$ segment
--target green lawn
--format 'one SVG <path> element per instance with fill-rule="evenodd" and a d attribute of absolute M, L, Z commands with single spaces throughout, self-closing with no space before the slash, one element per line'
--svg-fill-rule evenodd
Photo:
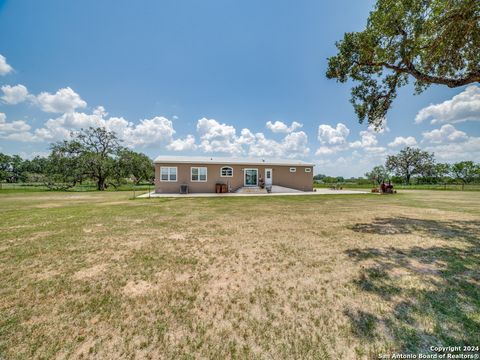
<path fill-rule="evenodd" d="M 0 359 L 101 358 L 204 359 L 247 358 L 272 359 L 369 359 L 393 351 L 429 352 L 430 345 L 480 345 L 480 192 L 405 191 L 393 196 L 368 195 L 318 195 L 312 196 L 147 199 L 131 200 L 131 192 L 80 193 L 62 192 L 0 193 Z"/>

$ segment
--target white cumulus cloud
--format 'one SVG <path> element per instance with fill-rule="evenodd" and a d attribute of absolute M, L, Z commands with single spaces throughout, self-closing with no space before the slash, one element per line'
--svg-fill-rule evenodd
<path fill-rule="evenodd" d="M 386 148 L 382 146 L 378 146 L 378 141 L 377 136 L 389 131 L 385 120 L 382 127 L 378 128 L 374 128 L 373 126 L 368 126 L 367 129 L 359 132 L 360 139 L 355 141 L 349 142 L 347 141 L 350 131 L 347 126 L 341 123 L 338 123 L 335 128 L 329 125 L 323 124 L 319 126 L 318 138 L 320 145 L 315 154 L 318 156 L 327 156 L 354 149 L 359 149 L 352 152 L 356 152 L 362 149 L 365 153 L 376 154 L 379 156 L 386 153 Z"/>
<path fill-rule="evenodd" d="M 381 155 L 385 154 L 386 150 L 388 150 L 384 147 L 380 146 L 370 146 L 372 147 L 368 147 L 364 148 L 364 151 L 369 153 Z"/>
<path fill-rule="evenodd" d="M 97 107 L 92 114 L 89 114 L 81 112 L 71 112 L 65 113 L 60 116 L 59 117 L 47 120 L 43 127 L 35 130 L 35 136 L 44 141 L 56 141 L 69 138 L 71 131 L 75 131 L 81 129 L 85 129 L 89 127 L 105 127 L 111 130 L 116 131 L 119 135 L 123 134 L 125 130 L 129 125 L 128 121 L 122 118 L 111 117 L 109 118 L 105 118 L 106 114 L 104 107 Z"/>
<path fill-rule="evenodd" d="M 416 123 L 420 123 L 430 118 L 432 124 L 440 123 L 455 123 L 473 120 L 480 121 L 480 87 L 473 85 L 467 87 L 464 91 L 456 95 L 451 99 L 438 104 L 432 104 L 420 110 L 416 116 L 415 121 Z"/>
<path fill-rule="evenodd" d="M 430 143 L 440 144 L 442 143 L 457 142 L 466 140 L 468 137 L 466 133 L 462 131 L 458 130 L 452 125 L 446 124 L 439 129 L 435 129 L 431 131 L 423 133 L 423 140 Z"/>
<path fill-rule="evenodd" d="M 76 92 L 69 87 L 67 87 L 58 90 L 55 94 L 44 92 L 40 93 L 36 98 L 36 102 L 44 112 L 55 113 L 65 113 L 72 112 L 79 108 L 85 108 L 87 104 Z"/>
<path fill-rule="evenodd" d="M 0 138 L 5 139 L 20 141 L 31 141 L 33 140 L 30 132 L 31 126 L 24 121 L 23 120 L 19 120 L 8 122 L 5 114 L 0 112 Z"/>
<path fill-rule="evenodd" d="M 307 156 L 311 150 L 308 147 L 308 138 L 307 134 L 303 131 L 298 132 L 293 132 L 289 134 L 283 139 L 282 144 L 284 151 L 284 156 L 291 157 Z"/>
<path fill-rule="evenodd" d="M 254 141 L 249 144 L 248 151 L 248 156 L 261 157 L 268 157 L 272 158 L 279 157 L 283 157 L 294 158 L 303 157 L 309 154 L 310 150 L 308 147 L 308 138 L 305 132 L 301 131 L 299 132 L 294 132 L 287 135 L 280 142 L 266 138 L 263 133 L 256 133 Z"/>
<path fill-rule="evenodd" d="M 5 113 L 0 113 L 0 133 L 6 133 L 23 131 L 27 131 L 32 127 L 22 120 L 15 121 L 11 122 L 7 122 Z"/>
<path fill-rule="evenodd" d="M 316 156 L 329 155 L 334 154 L 342 149 L 336 147 L 320 146 L 317 150 L 315 154 Z"/>
<path fill-rule="evenodd" d="M 282 144 L 272 139 L 267 139 L 263 133 L 255 133 L 255 141 L 249 146 L 248 151 L 248 155 L 254 157 L 268 157 L 272 158 L 279 157 L 283 156 L 285 150 L 282 148 Z"/>
<path fill-rule="evenodd" d="M 1 55 L 0 56 L 0 75 L 5 75 L 13 71 L 13 70 L 12 66 L 7 63 L 5 56 Z"/>
<path fill-rule="evenodd" d="M 175 151 L 184 151 L 195 150 L 197 147 L 194 136 L 189 134 L 186 138 L 183 139 L 179 138 L 174 140 L 169 144 L 167 145 L 167 149 Z"/>
<path fill-rule="evenodd" d="M 130 124 L 123 132 L 123 137 L 128 144 L 132 146 L 142 146 L 154 144 L 168 143 L 171 142 L 172 137 L 175 132 L 172 121 L 164 117 L 157 116 L 153 118 L 141 120 L 139 124 L 135 125 Z"/>
<path fill-rule="evenodd" d="M 408 147 L 416 146 L 417 144 L 415 137 L 411 136 L 405 137 L 399 136 L 401 137 L 395 137 L 395 139 L 387 145 L 390 147 L 399 147 L 410 146 Z"/>
<path fill-rule="evenodd" d="M 376 145 L 377 145 L 378 141 L 375 134 L 371 131 L 375 131 L 370 129 L 364 131 L 360 131 L 360 135 L 361 139 L 351 143 L 348 145 L 352 148 L 365 148 L 372 147 Z"/>
<path fill-rule="evenodd" d="M 14 86 L 6 85 L 2 86 L 1 89 L 3 93 L 3 95 L 1 98 L 5 103 L 13 105 L 16 104 L 23 102 L 29 98 L 29 94 L 27 88 L 23 85 L 19 84 Z"/>
<path fill-rule="evenodd" d="M 339 145 L 345 143 L 346 139 L 350 132 L 347 126 L 342 123 L 338 123 L 335 128 L 329 125 L 325 124 L 321 124 L 318 129 L 318 139 L 321 144 L 335 145 Z"/>
<path fill-rule="evenodd" d="M 200 148 L 206 152 L 216 152 L 234 154 L 241 154 L 243 151 L 241 144 L 237 140 L 236 129 L 232 126 L 224 123 L 220 123 L 214 119 L 209 119 L 203 118 L 197 121 L 197 131 L 200 136 Z"/>
<path fill-rule="evenodd" d="M 300 123 L 299 123 L 295 121 L 289 126 L 283 122 L 281 121 L 276 121 L 273 123 L 269 120 L 266 124 L 266 128 L 275 133 L 290 133 L 302 127 L 304 125 Z"/>
<path fill-rule="evenodd" d="M 130 147 L 142 147 L 154 145 L 160 147 L 172 143 L 175 132 L 172 121 L 164 117 L 158 116 L 148 119 L 141 120 L 137 125 L 128 121 L 122 117 L 109 117 L 104 108 L 100 106 L 95 109 L 91 114 L 80 112 L 67 112 L 56 118 L 49 119 L 43 126 L 32 132 L 30 137 L 24 136 L 25 141 L 36 141 L 53 142 L 70 138 L 71 132 L 92 127 L 104 127 L 116 133 L 119 138 L 123 141 L 123 145 Z"/>
<path fill-rule="evenodd" d="M 309 152 L 308 143 L 308 138 L 305 132 L 301 131 L 288 133 L 281 141 L 267 138 L 262 132 L 254 133 L 249 128 L 243 128 L 238 136 L 234 126 L 218 122 L 217 120 L 203 118 L 197 121 L 197 129 L 200 139 L 199 149 L 207 153 L 221 152 L 239 156 L 244 155 L 259 157 L 288 157 L 293 158 L 306 156 Z"/>
<path fill-rule="evenodd" d="M 238 143 L 242 145 L 251 145 L 255 143 L 256 138 L 254 134 L 247 128 L 243 128 L 241 131 L 241 135 L 240 136 L 237 140 Z"/>
<path fill-rule="evenodd" d="M 480 157 L 480 137 L 468 137 L 465 141 L 453 142 L 445 144 L 434 144 L 430 146 L 425 147 L 424 150 L 435 153 L 435 157 L 438 161 L 455 162 L 469 160 L 477 162 Z"/>

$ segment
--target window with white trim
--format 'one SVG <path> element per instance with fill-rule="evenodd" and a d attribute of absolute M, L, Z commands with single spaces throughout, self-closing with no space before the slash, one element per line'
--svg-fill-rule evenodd
<path fill-rule="evenodd" d="M 220 173 L 221 177 L 232 177 L 233 175 L 233 168 L 228 166 L 224 166 L 226 167 L 222 167 Z"/>
<path fill-rule="evenodd" d="M 191 170 L 191 181 L 194 182 L 206 182 L 207 180 L 207 168 L 205 167 L 192 167 Z"/>
<path fill-rule="evenodd" d="M 177 180 L 177 167 L 161 167 L 160 170 L 160 181 L 165 182 L 176 182 Z"/>
<path fill-rule="evenodd" d="M 312 169 L 310 168 L 305 168 L 305 172 L 307 173 L 311 173 Z"/>
<path fill-rule="evenodd" d="M 294 167 L 292 167 L 288 170 L 292 173 L 295 173 L 296 172 L 296 168 Z"/>

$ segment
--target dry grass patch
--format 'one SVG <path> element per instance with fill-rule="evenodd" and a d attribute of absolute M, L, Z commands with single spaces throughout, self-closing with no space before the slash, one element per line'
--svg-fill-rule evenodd
<path fill-rule="evenodd" d="M 190 199 L 147 199 L 131 201 L 125 193 L 82 194 L 73 199 L 57 194 L 50 201 L 49 194 L 5 196 L 0 204 L 2 227 L 9 230 L 0 237 L 0 357 L 13 358 L 210 358 L 274 358 L 369 359 L 388 351 L 427 351 L 431 344 L 455 345 L 479 343 L 480 310 L 479 269 L 480 208 L 480 194 L 414 192 L 395 196 L 338 196 Z M 36 208 L 52 201 L 61 206 Z M 32 227 L 20 227 L 26 220 Z"/>
<path fill-rule="evenodd" d="M 107 269 L 107 265 L 105 264 L 101 264 L 77 271 L 72 277 L 76 280 L 86 280 L 99 276 L 104 273 Z"/>

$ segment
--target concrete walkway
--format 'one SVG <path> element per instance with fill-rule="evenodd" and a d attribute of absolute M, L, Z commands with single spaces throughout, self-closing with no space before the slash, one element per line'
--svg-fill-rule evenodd
<path fill-rule="evenodd" d="M 334 190 L 323 188 L 318 188 L 311 192 L 301 192 L 269 193 L 219 193 L 221 194 L 213 193 L 201 193 L 179 194 L 159 194 L 154 192 L 143 194 L 136 197 L 138 198 L 167 198 L 190 197 L 229 197 L 262 196 L 293 196 L 316 195 L 327 195 L 364 194 L 368 194 L 370 193 L 365 191 L 349 190 Z"/>

